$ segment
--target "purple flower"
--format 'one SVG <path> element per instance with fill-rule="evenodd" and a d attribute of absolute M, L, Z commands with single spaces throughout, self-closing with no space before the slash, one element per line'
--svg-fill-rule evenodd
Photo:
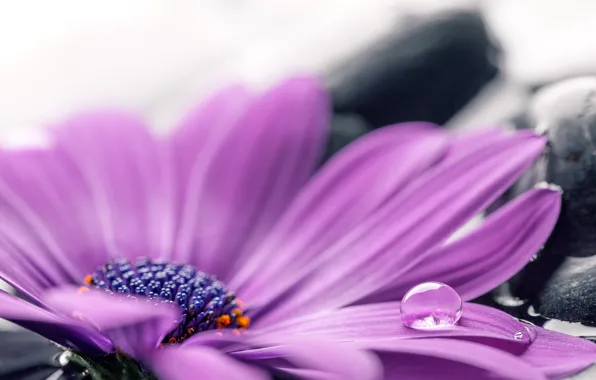
<path fill-rule="evenodd" d="M 237 86 L 218 93 L 184 121 L 170 136 L 153 137 L 140 121 L 120 113 L 108 112 L 78 116 L 52 130 L 50 149 L 0 152 L 1 275 L 29 298 L 30 302 L 2 293 L 0 315 L 88 357 L 118 351 L 120 356 L 135 358 L 162 379 L 261 379 L 276 371 L 308 379 L 460 379 L 467 378 L 556 379 L 578 372 L 596 361 L 595 344 L 525 324 L 500 311 L 466 302 L 461 320 L 449 329 L 413 330 L 401 324 L 399 300 L 411 286 L 427 281 L 440 281 L 453 287 L 467 301 L 487 292 L 517 272 L 543 244 L 555 224 L 560 206 L 560 193 L 540 187 L 517 198 L 487 218 L 482 226 L 455 242 L 445 242 L 462 225 L 501 195 L 541 152 L 545 139 L 530 133 L 509 134 L 496 130 L 455 136 L 425 123 L 401 124 L 370 133 L 336 155 L 314 175 L 324 148 L 329 107 L 325 93 L 313 79 L 295 78 L 258 97 Z"/>

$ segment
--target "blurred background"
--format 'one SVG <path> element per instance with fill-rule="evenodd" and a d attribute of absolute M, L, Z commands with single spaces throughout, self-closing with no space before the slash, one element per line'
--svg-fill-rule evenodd
<path fill-rule="evenodd" d="M 46 1 L 23 0 L 0 2 L 0 145 L 19 146 L 38 142 L 39 128 L 62 119 L 71 113 L 85 108 L 118 107 L 138 113 L 157 131 L 166 131 L 209 92 L 229 82 L 242 82 L 257 88 L 267 87 L 284 76 L 297 73 L 316 73 L 323 78 L 333 96 L 334 116 L 328 156 L 365 131 L 399 121 L 426 120 L 454 129 L 468 129 L 512 123 L 527 111 L 533 94 L 542 87 L 568 77 L 596 74 L 595 2 L 584 0 L 257 0 L 113 0 L 91 1 L 60 0 Z M 587 327 L 550 321 L 551 327 L 577 335 L 596 335 Z"/>
<path fill-rule="evenodd" d="M 484 1 L 462 0 L 283 0 L 182 0 L 174 2 L 163 0 L 94 1 L 56 0 L 51 2 L 25 0 L 0 4 L 0 135 L 27 134 L 31 128 L 54 121 L 75 110 L 106 105 L 125 107 L 142 114 L 157 129 L 167 128 L 204 95 L 223 83 L 239 80 L 257 86 L 265 86 L 288 74 L 303 71 L 320 73 L 338 90 L 336 95 L 347 113 L 364 99 L 353 99 L 364 94 L 347 94 L 359 85 L 359 80 L 405 88 L 397 99 L 407 99 L 408 91 L 415 92 L 416 78 L 438 83 L 452 80 L 448 87 L 461 87 L 466 94 L 448 93 L 443 89 L 424 88 L 425 95 L 439 100 L 416 106 L 420 111 L 414 116 L 440 112 L 429 108 L 447 107 L 439 119 L 453 125 L 474 125 L 478 117 L 464 106 L 471 100 L 498 103 L 497 107 L 484 107 L 480 118 L 485 124 L 518 107 L 531 87 L 562 77 L 592 70 L 596 61 L 596 41 L 590 37 L 595 28 L 592 21 L 596 3 L 580 0 L 502 0 Z M 436 66 L 428 72 L 412 70 L 401 78 L 392 78 L 393 82 L 366 77 L 373 71 L 390 78 L 392 69 L 407 67 L 407 58 L 423 58 L 426 52 Z M 435 33 L 420 31 L 447 13 L 467 11 L 483 19 L 445 22 L 434 26 Z M 491 43 L 503 52 L 482 55 L 490 49 L 482 33 L 487 33 Z M 413 52 L 426 40 L 433 39 L 423 52 Z M 498 73 L 482 67 L 494 63 Z M 415 57 L 398 56 L 405 49 Z M 401 105 L 394 103 L 387 108 L 398 109 Z M 372 116 L 373 121 L 390 119 Z"/>

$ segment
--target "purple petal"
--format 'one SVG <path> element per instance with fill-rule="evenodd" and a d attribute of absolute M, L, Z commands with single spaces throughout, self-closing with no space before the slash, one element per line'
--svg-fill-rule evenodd
<path fill-rule="evenodd" d="M 347 345 L 333 342 L 329 339 L 316 337 L 311 340 L 311 336 L 299 337 L 284 333 L 261 333 L 251 330 L 245 334 L 237 335 L 229 331 L 221 330 L 217 332 L 197 334 L 183 343 L 183 347 L 201 347 L 205 346 L 217 349 L 241 360 L 258 366 L 290 373 L 306 379 L 316 378 L 335 379 L 377 379 L 380 374 L 380 366 L 374 355 Z M 313 377 L 315 373 L 318 377 Z"/>
<path fill-rule="evenodd" d="M 508 139 L 509 137 L 508 133 L 503 130 L 503 128 L 481 128 L 481 129 L 469 131 L 453 131 L 453 133 L 446 158 L 447 159 L 453 159 L 458 156 L 463 157 L 471 152 L 476 151 L 479 146 L 487 146 L 499 140 Z"/>
<path fill-rule="evenodd" d="M 237 289 L 243 289 L 242 298 L 249 302 L 252 294 L 263 296 L 271 288 L 270 284 L 275 280 L 277 293 L 283 289 L 281 271 L 302 267 L 352 229 L 364 218 L 379 208 L 408 182 L 415 178 L 441 159 L 445 151 L 447 140 L 444 131 L 422 123 L 410 123 L 381 129 L 366 135 L 336 155 L 308 184 L 272 231 L 268 240 L 262 244 L 229 285 Z M 290 284 L 294 278 L 288 275 L 285 285 Z"/>
<path fill-rule="evenodd" d="M 44 290 L 49 287 L 55 286 L 56 277 L 49 275 L 53 272 L 44 270 L 38 265 L 33 264 L 29 256 L 25 252 L 31 253 L 37 251 L 23 251 L 14 245 L 0 234 L 0 250 L 2 253 L 2 260 L 0 260 L 0 278 L 2 279 L 21 292 L 31 298 L 32 302 L 41 305 L 40 297 Z M 66 279 L 62 279 L 61 281 L 67 281 Z"/>
<path fill-rule="evenodd" d="M 207 144 L 198 164 L 192 172 L 177 249 L 177 257 L 183 261 L 189 261 L 203 270 L 217 275 L 225 280 L 232 264 L 241 266 L 249 250 L 268 233 L 271 227 L 314 171 L 320 159 L 324 146 L 329 113 L 329 106 L 326 94 L 317 81 L 309 78 L 295 78 L 285 82 L 252 102 L 245 113 L 230 127 Z"/>
<path fill-rule="evenodd" d="M 526 380 L 546 380 L 543 374 L 520 359 L 505 352 L 480 344 L 449 339 L 420 339 L 422 340 L 399 341 L 400 340 L 368 342 L 361 344 L 367 348 L 375 350 L 379 354 L 384 366 L 384 380 L 400 379 L 433 380 L 437 379 L 454 380 L 468 379 L 481 380 L 497 379 Z"/>
<path fill-rule="evenodd" d="M 301 379 L 366 380 L 381 379 L 382 370 L 376 357 L 370 353 L 342 344 L 336 344 L 315 340 L 289 339 L 280 335 L 277 339 L 264 341 L 253 340 L 253 344 L 261 347 L 232 352 L 231 355 L 239 359 L 268 368 L 273 368 L 297 376 Z"/>
<path fill-rule="evenodd" d="M 170 157 L 175 185 L 175 212 L 179 229 L 182 224 L 183 232 L 177 239 L 186 242 L 182 245 L 188 245 L 190 250 L 194 238 L 197 213 L 206 167 L 212 159 L 222 141 L 237 126 L 241 117 L 245 112 L 252 98 L 248 90 L 239 86 L 233 86 L 218 91 L 186 116 L 174 131 L 166 142 L 168 146 L 167 152 Z"/>
<path fill-rule="evenodd" d="M 140 255 L 153 256 L 168 254 L 172 247 L 167 245 L 171 242 L 174 228 L 170 214 L 173 209 L 169 181 L 167 162 L 163 153 L 145 125 L 135 118 L 125 114 L 106 111 L 75 116 L 55 129 L 56 146 L 77 169 L 91 197 L 83 195 L 84 189 L 78 186 L 64 193 L 65 201 L 74 196 L 79 201 L 71 207 L 78 209 L 74 216 L 79 216 L 67 225 L 73 226 L 68 232 L 71 239 L 84 239 L 89 233 L 81 233 L 81 229 L 89 224 L 85 218 L 93 219 L 94 232 L 102 240 L 82 241 L 79 245 L 88 249 L 68 251 L 69 255 L 77 265 L 90 271 L 95 269 L 87 258 L 103 251 L 114 257 L 133 258 Z M 61 223 L 63 220 L 49 220 L 50 223 Z M 100 222 L 98 229 L 94 217 Z"/>
<path fill-rule="evenodd" d="M 187 347 L 183 346 L 179 348 L 168 348 L 154 352 L 151 356 L 147 364 L 159 377 L 162 380 L 185 380 L 191 378 L 206 380 L 238 379 L 247 380 L 265 380 L 270 378 L 267 373 L 257 368 L 240 362 L 231 358 L 227 355 L 209 347 Z"/>
<path fill-rule="evenodd" d="M 81 214 L 89 211 L 89 199 L 84 199 L 85 190 L 72 166 L 53 150 L 26 150 L 22 151 L 0 151 L 0 244 L 6 260 L 0 263 L 0 271 L 26 293 L 39 295 L 42 289 L 81 281 L 84 271 L 69 259 L 68 252 L 72 251 L 81 252 L 90 250 L 89 244 L 85 245 L 80 244 L 87 236 L 90 229 L 99 227 L 97 223 L 90 225 L 94 217 Z"/>
<path fill-rule="evenodd" d="M 102 335 L 78 322 L 74 320 L 61 317 L 4 292 L 0 292 L 0 318 L 3 318 L 41 335 L 61 345 L 88 353 L 92 353 L 105 352 L 111 350 L 111 344 Z"/>
<path fill-rule="evenodd" d="M 208 143 L 215 142 L 217 138 L 223 138 L 238 121 L 240 117 L 245 111 L 251 99 L 251 95 L 245 88 L 238 86 L 232 86 L 221 90 L 217 92 L 189 113 L 173 131 L 169 140 L 172 150 L 172 157 L 175 168 L 176 180 L 180 185 L 177 189 L 182 192 L 177 196 L 178 215 L 182 215 L 185 194 L 193 172 L 204 156 L 205 151 L 209 149 Z"/>
<path fill-rule="evenodd" d="M 472 299 L 485 293 L 508 279 L 520 270 L 542 246 L 550 234 L 557 220 L 561 203 L 560 194 L 556 191 L 545 189 L 537 189 L 520 196 L 488 217 L 481 227 L 455 242 L 414 258 L 410 265 L 412 270 L 393 278 L 394 283 L 385 289 L 366 298 L 362 303 L 376 302 L 400 299 L 410 288 L 422 282 L 431 281 L 443 282 L 456 289 L 464 300 Z"/>
<path fill-rule="evenodd" d="M 517 133 L 493 142 L 489 141 L 477 145 L 478 150 L 470 150 L 466 155 L 455 155 L 432 168 L 402 191 L 331 248 L 301 268 L 293 265 L 294 279 L 302 273 L 315 272 L 298 288 L 293 297 L 288 297 L 275 308 L 269 304 L 266 316 L 254 322 L 265 325 L 298 313 L 306 314 L 317 310 L 349 304 L 385 286 L 396 276 L 403 274 L 412 258 L 443 243 L 456 229 L 496 199 L 528 167 L 544 146 L 544 139 L 533 134 Z"/>
<path fill-rule="evenodd" d="M 115 347 L 133 356 L 142 356 L 156 348 L 165 336 L 174 328 L 180 315 L 180 311 L 176 308 L 157 301 L 131 299 L 98 291 L 91 291 L 80 293 L 72 289 L 59 289 L 51 292 L 46 299 L 47 304 L 60 312 L 73 318 L 81 320 L 89 324 L 111 339 Z"/>
<path fill-rule="evenodd" d="M 587 340 L 563 334 L 533 326 L 528 326 L 536 333 L 536 337 L 528 349 L 521 355 L 521 359 L 538 368 L 551 379 L 563 379 L 578 373 L 591 366 L 596 362 L 596 344 Z"/>
<path fill-rule="evenodd" d="M 361 342 L 381 340 L 435 338 L 458 338 L 478 342 L 515 353 L 521 352 L 527 348 L 533 335 L 528 332 L 524 324 L 504 312 L 480 305 L 469 303 L 465 303 L 463 314 L 458 324 L 447 329 L 429 330 L 416 330 L 406 327 L 401 321 L 400 306 L 399 302 L 391 302 L 347 307 L 339 310 L 324 312 L 290 320 L 259 330 L 264 334 L 272 334 L 290 336 L 303 336 L 316 337 L 322 340 L 354 342 Z"/>

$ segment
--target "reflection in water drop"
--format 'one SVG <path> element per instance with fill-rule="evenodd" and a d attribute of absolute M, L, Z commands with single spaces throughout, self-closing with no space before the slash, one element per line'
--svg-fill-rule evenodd
<path fill-rule="evenodd" d="M 461 317 L 463 305 L 461 299 L 455 290 L 447 285 L 436 282 L 426 282 L 418 285 L 409 290 L 403 298 L 401 304 L 401 317 L 404 324 L 408 327 L 415 329 L 425 330 L 447 328 L 456 324 Z"/>

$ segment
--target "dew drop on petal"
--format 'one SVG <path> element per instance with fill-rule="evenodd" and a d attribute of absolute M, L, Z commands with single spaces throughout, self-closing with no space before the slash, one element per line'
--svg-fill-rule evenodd
<path fill-rule="evenodd" d="M 532 329 L 527 326 L 523 326 L 524 328 L 523 330 L 519 330 L 513 335 L 514 339 L 520 341 L 524 341 L 528 343 L 532 343 L 534 340 L 536 336 L 536 332 Z"/>
<path fill-rule="evenodd" d="M 452 288 L 445 284 L 437 282 L 426 282 L 418 285 L 409 290 L 402 299 L 401 306 L 401 317 L 403 322 L 406 326 L 414 329 L 425 330 L 447 328 L 456 324 L 462 315 L 463 302 L 457 292 Z"/>

